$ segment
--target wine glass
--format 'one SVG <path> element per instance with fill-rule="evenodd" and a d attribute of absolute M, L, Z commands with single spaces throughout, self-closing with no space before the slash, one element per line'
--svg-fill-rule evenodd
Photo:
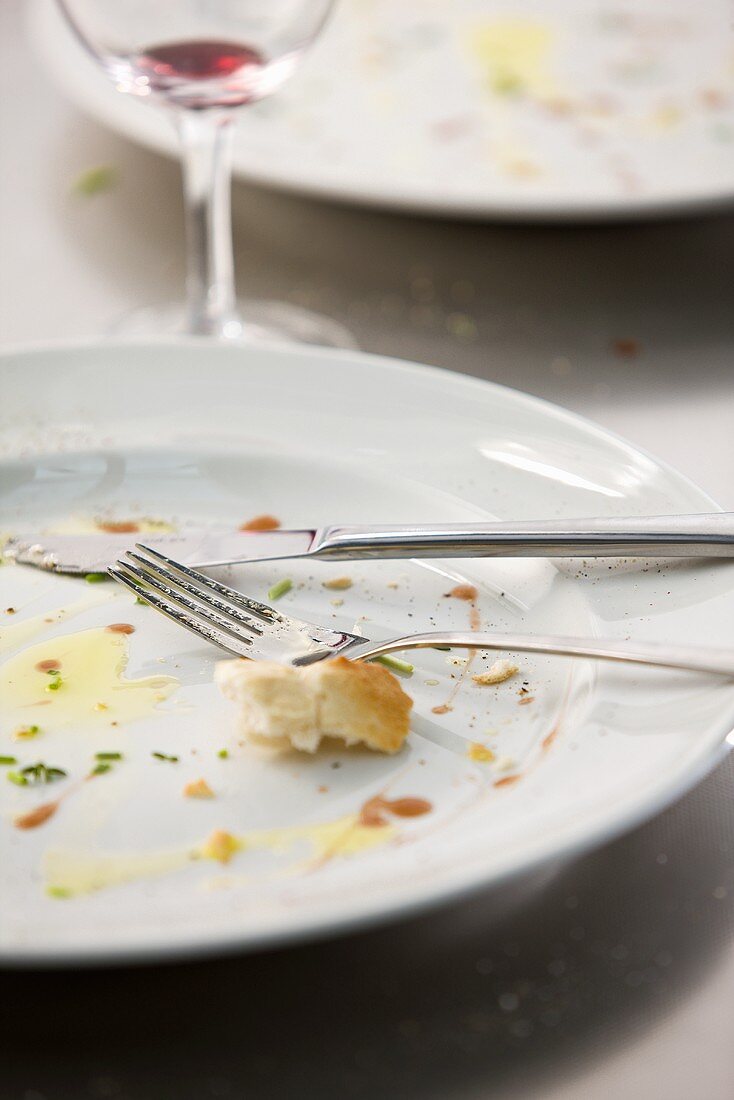
<path fill-rule="evenodd" d="M 240 314 L 235 293 L 230 201 L 232 140 L 235 108 L 250 104 L 276 91 L 290 75 L 324 24 L 335 0 L 56 0 L 82 44 L 102 66 L 119 91 L 164 104 L 171 109 L 181 142 L 187 247 L 187 306 L 137 311 L 122 328 L 129 333 L 181 331 L 224 339 L 289 340 L 339 346 L 355 346 L 349 332 L 336 322 L 287 303 L 245 300 Z"/>

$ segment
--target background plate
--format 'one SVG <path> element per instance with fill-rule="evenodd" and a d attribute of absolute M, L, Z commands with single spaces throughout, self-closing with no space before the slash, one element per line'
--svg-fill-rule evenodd
<path fill-rule="evenodd" d="M 650 215 L 730 203 L 734 197 L 734 63 L 729 0 L 695 4 L 682 0 L 650 5 L 604 0 L 455 0 L 449 5 L 440 0 L 341 0 L 329 26 L 296 77 L 277 96 L 239 113 L 234 170 L 242 179 L 333 199 L 456 216 L 519 219 L 613 218 Z M 34 0 L 29 33 L 49 72 L 81 109 L 134 140 L 175 156 L 178 144 L 166 113 L 118 93 L 68 31 L 51 0 Z"/>

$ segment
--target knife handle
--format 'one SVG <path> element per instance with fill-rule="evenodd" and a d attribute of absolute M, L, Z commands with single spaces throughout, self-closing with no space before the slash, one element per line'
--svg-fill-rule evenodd
<path fill-rule="evenodd" d="M 331 526 L 318 530 L 309 556 L 333 560 L 449 557 L 598 557 L 631 555 L 637 557 L 734 557 L 734 512 L 650 517 L 610 518 L 529 522 L 496 522 L 477 524 L 450 524 L 370 527 L 366 526 Z"/>

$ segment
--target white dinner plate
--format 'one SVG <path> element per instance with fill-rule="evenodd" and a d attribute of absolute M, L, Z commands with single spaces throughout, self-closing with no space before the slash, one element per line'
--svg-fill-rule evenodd
<path fill-rule="evenodd" d="M 232 708 L 211 683 L 218 653 L 118 588 L 8 564 L 0 568 L 0 614 L 5 652 L 0 669 L 0 754 L 18 758 L 4 773 L 41 761 L 68 774 L 52 784 L 17 786 L 0 775 L 0 956 L 7 961 L 119 960 L 258 946 L 306 937 L 401 914 L 509 878 L 600 842 L 651 814 L 690 787 L 716 759 L 734 722 L 734 685 L 707 677 L 518 655 L 519 676 L 496 687 L 478 686 L 470 677 L 495 657 L 479 656 L 467 671 L 463 655 L 424 650 L 411 656 L 416 671 L 402 684 L 415 700 L 415 720 L 405 750 L 393 757 L 328 745 L 316 754 L 267 759 L 238 742 Z M 5 352 L 0 358 L 1 529 L 78 529 L 100 522 L 241 523 L 261 513 L 275 514 L 287 526 L 348 522 L 578 516 L 711 510 L 712 502 L 680 475 L 589 423 L 525 395 L 450 373 L 356 353 L 231 347 L 182 339 L 145 344 L 81 344 Z M 468 628 L 471 606 L 447 594 L 459 583 L 475 585 L 482 627 L 732 644 L 734 565 L 728 563 L 570 562 L 525 559 L 451 562 L 269 563 L 239 569 L 235 583 L 258 598 L 287 575 L 295 586 L 278 604 L 284 611 L 377 637 L 440 626 Z M 386 814 L 384 828 L 355 825 L 361 806 L 378 795 L 423 799 L 431 811 L 409 819 Z M 129 646 L 124 684 L 113 666 L 101 675 L 113 622 L 130 624 L 136 632 L 115 638 L 112 666 Z M 218 829 L 245 844 L 225 865 L 205 845 Z M 64 796 L 54 816 L 35 828 L 18 829 L 17 820 L 58 795 Z M 107 773 L 85 780 L 99 752 L 123 753 Z M 40 661 L 60 661 L 61 689 L 47 691 Z M 185 798 L 183 787 L 204 778 L 214 798 Z M 347 574 L 353 587 L 334 592 L 322 582 Z M 440 709 L 461 681 L 450 711 Z M 35 737 L 16 739 L 34 725 Z"/>
<path fill-rule="evenodd" d="M 717 206 L 734 199 L 734 71 L 730 0 L 675 0 L 649 5 L 599 0 L 469 0 L 342 0 L 323 36 L 292 81 L 277 96 L 239 113 L 234 171 L 245 180 L 333 199 L 454 216 L 521 219 L 619 218 Z M 177 150 L 176 137 L 165 113 L 117 92 L 64 25 L 52 0 L 34 0 L 29 34 L 47 69 L 77 106 L 129 138 L 173 155 Z"/>

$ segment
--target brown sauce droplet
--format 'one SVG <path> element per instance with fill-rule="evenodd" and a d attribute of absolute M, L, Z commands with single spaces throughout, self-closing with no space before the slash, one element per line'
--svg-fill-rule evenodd
<path fill-rule="evenodd" d="M 267 531 L 279 529 L 281 525 L 279 520 L 271 515 L 265 514 L 254 517 L 240 525 L 239 530 L 244 532 L 251 531 Z"/>
<path fill-rule="evenodd" d="M 446 594 L 447 597 L 454 598 L 466 601 L 473 601 L 477 599 L 478 593 L 475 586 L 467 584 L 461 584 L 456 586 Z"/>
<path fill-rule="evenodd" d="M 441 704 L 431 708 L 432 713 L 440 715 L 445 714 L 451 712 L 453 708 L 447 704 Z"/>
<path fill-rule="evenodd" d="M 56 659 L 46 659 L 39 662 L 35 665 L 36 670 L 45 672 L 60 669 L 61 665 L 60 661 Z"/>
<path fill-rule="evenodd" d="M 108 625 L 105 629 L 109 632 L 128 635 L 135 632 L 135 627 L 127 623 L 116 623 Z"/>
<path fill-rule="evenodd" d="M 493 786 L 498 788 L 512 785 L 516 783 L 520 780 L 521 776 L 519 775 L 512 775 L 500 779 L 494 782 Z"/>
<path fill-rule="evenodd" d="M 20 829 L 31 829 L 39 826 L 44 823 L 54 815 L 59 805 L 58 799 L 57 801 L 46 803 L 39 806 L 35 809 L 14 819 L 14 826 Z"/>
<path fill-rule="evenodd" d="M 134 521 L 96 521 L 96 526 L 101 530 L 108 533 L 119 534 L 127 534 L 138 533 L 140 529 L 139 524 Z"/>
<path fill-rule="evenodd" d="M 425 799 L 409 796 L 389 800 L 378 794 L 365 802 L 361 809 L 359 816 L 359 822 L 362 826 L 371 827 L 383 826 L 387 824 L 385 813 L 400 817 L 411 817 L 420 816 L 431 811 L 433 807 L 431 802 Z"/>
<path fill-rule="evenodd" d="M 368 827 L 378 827 L 386 824 L 386 820 L 382 811 L 384 807 L 382 796 L 375 796 L 364 803 L 359 814 L 359 824 Z"/>
<path fill-rule="evenodd" d="M 542 750 L 546 751 L 550 748 L 557 737 L 559 732 L 558 728 L 556 727 L 549 732 L 541 742 L 541 746 Z"/>
<path fill-rule="evenodd" d="M 387 801 L 386 804 L 390 812 L 395 815 L 401 817 L 409 817 L 420 816 L 431 811 L 433 807 L 431 802 L 423 798 L 413 797 L 409 796 Z"/>

